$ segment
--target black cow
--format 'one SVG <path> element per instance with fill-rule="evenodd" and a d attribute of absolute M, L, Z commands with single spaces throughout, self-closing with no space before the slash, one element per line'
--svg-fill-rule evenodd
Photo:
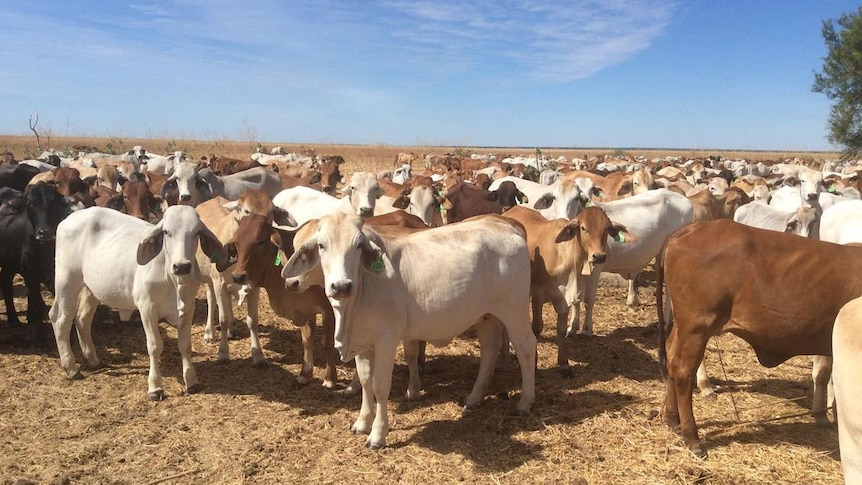
<path fill-rule="evenodd" d="M 23 196 L 8 201 L 0 207 L 0 287 L 7 309 L 7 319 L 10 324 L 20 325 L 13 299 L 13 278 L 15 274 L 21 274 L 28 291 L 27 323 L 33 327 L 36 337 L 41 343 L 45 337 L 43 324 L 46 312 L 46 306 L 41 295 L 41 284 L 46 285 L 53 293 L 54 281 L 55 237 L 58 224 L 71 212 L 70 204 L 49 184 L 41 182 L 27 188 Z"/>
<path fill-rule="evenodd" d="M 30 165 L 24 164 L 17 164 L 8 166 L 0 166 L 0 187 L 7 187 L 23 191 L 32 178 L 36 175 L 40 173 L 39 169 Z"/>

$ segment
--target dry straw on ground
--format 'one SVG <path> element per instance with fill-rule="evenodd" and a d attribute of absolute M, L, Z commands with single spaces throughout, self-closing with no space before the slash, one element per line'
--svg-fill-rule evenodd
<path fill-rule="evenodd" d="M 363 446 L 364 437 L 350 435 L 349 428 L 359 408 L 359 398 L 347 398 L 319 387 L 319 381 L 303 387 L 296 384 L 301 358 L 299 331 L 288 321 L 274 316 L 262 298 L 262 346 L 269 363 L 261 368 L 252 366 L 247 338 L 231 341 L 231 363 L 216 364 L 216 346 L 202 343 L 205 303 L 200 292 L 193 332 L 194 359 L 204 390 L 202 394 L 183 395 L 175 329 L 161 325 L 166 338 L 162 366 L 168 400 L 154 404 L 146 400 L 147 355 L 141 324 L 115 322 L 109 312 L 97 315 L 93 336 L 104 368 L 86 372 L 84 381 L 66 381 L 53 342 L 40 346 L 26 341 L 29 329 L 10 329 L 1 318 L 0 335 L 0 482 L 132 484 L 179 483 L 574 483 L 582 484 L 747 483 L 841 483 L 835 426 L 819 427 L 805 412 L 809 406 L 811 358 L 799 356 L 772 370 L 760 367 L 748 345 L 731 335 L 714 339 L 708 351 L 709 371 L 722 391 L 710 402 L 695 395 L 695 414 L 710 455 L 704 462 L 693 457 L 656 415 L 664 390 L 658 374 L 656 316 L 649 276 L 639 292 L 644 305 L 632 311 L 625 306 L 625 289 L 610 284 L 600 287 L 594 337 L 575 336 L 566 342 L 573 357 L 573 376 L 564 378 L 555 368 L 556 350 L 550 323 L 540 337 L 536 404 L 530 418 L 512 415 L 520 381 L 515 360 L 496 374 L 488 400 L 474 412 L 462 413 L 458 404 L 468 393 L 478 367 L 478 345 L 469 332 L 444 348 L 430 347 L 422 400 L 405 402 L 406 367 L 398 363 L 390 406 L 392 428 L 386 449 L 374 453 Z M 447 148 L 403 147 L 314 146 L 319 154 L 344 154 L 348 171 L 388 169 L 397 151 L 446 152 Z M 140 144 L 157 153 L 171 143 L 196 155 L 208 152 L 246 157 L 255 144 L 158 140 L 122 140 L 126 145 Z M 0 137 L 0 144 L 18 154 L 27 138 Z M 25 309 L 24 290 L 19 279 L 15 286 L 16 308 Z M 344 384 L 353 370 L 345 364 L 339 373 Z M 748 154 L 752 158 L 782 158 L 787 154 Z M 552 309 L 545 306 L 545 322 L 554 320 Z M 561 154 L 582 156 L 583 151 L 572 150 Z M 89 142 L 104 148 L 106 139 Z"/>

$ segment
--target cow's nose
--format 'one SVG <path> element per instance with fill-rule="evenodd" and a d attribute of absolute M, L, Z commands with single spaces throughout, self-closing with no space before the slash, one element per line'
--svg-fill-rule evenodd
<path fill-rule="evenodd" d="M 43 228 L 41 228 L 36 231 L 35 237 L 37 241 L 49 241 L 53 239 L 50 230 Z"/>
<path fill-rule="evenodd" d="M 351 292 L 352 286 L 352 281 L 345 281 L 335 282 L 330 285 L 332 290 L 333 296 L 336 298 L 344 298 L 349 297 Z"/>
<path fill-rule="evenodd" d="M 188 275 L 191 271 L 192 266 L 190 262 L 183 263 L 173 263 L 173 270 L 174 274 L 179 275 Z"/>
<path fill-rule="evenodd" d="M 322 186 L 321 188 L 322 192 L 329 194 L 332 194 L 333 190 L 333 187 L 331 186 Z"/>
<path fill-rule="evenodd" d="M 373 216 L 374 209 L 370 207 L 363 207 L 359 209 L 359 215 L 364 218 Z"/>
<path fill-rule="evenodd" d="M 285 281 L 285 287 L 290 290 L 294 291 L 298 291 L 300 288 L 300 283 L 298 279 L 288 279 L 286 280 Z"/>
<path fill-rule="evenodd" d="M 180 198 L 181 201 L 186 202 L 190 201 L 192 197 L 191 198 L 191 194 L 181 194 L 179 198 Z"/>
<path fill-rule="evenodd" d="M 592 255 L 591 262 L 594 264 L 601 264 L 605 262 L 606 260 L 606 253 L 596 253 Z"/>
<path fill-rule="evenodd" d="M 245 284 L 246 280 L 246 274 L 244 273 L 236 273 L 232 275 L 232 279 L 234 283 L 242 285 Z"/>
<path fill-rule="evenodd" d="M 817 199 L 818 198 L 818 194 L 816 193 L 809 193 L 807 196 L 807 200 L 809 201 L 813 201 Z"/>

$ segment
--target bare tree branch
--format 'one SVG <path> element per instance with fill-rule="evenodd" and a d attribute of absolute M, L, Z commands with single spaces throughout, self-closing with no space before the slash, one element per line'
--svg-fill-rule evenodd
<path fill-rule="evenodd" d="M 34 113 L 35 117 L 35 122 L 32 115 L 30 116 L 29 121 L 29 125 L 31 130 L 35 134 L 37 143 L 37 150 L 41 152 L 42 150 L 40 142 L 40 136 L 36 129 L 37 124 L 38 126 L 39 117 L 38 112 Z"/>

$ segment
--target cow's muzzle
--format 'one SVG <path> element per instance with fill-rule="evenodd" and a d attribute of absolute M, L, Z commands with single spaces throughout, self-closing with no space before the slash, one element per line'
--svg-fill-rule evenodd
<path fill-rule="evenodd" d="M 363 207 L 359 209 L 359 213 L 360 217 L 365 218 L 370 217 L 374 215 L 374 209 L 370 207 Z"/>
<path fill-rule="evenodd" d="M 55 235 L 48 229 L 40 228 L 42 229 L 37 229 L 35 233 L 35 237 L 36 241 L 41 242 L 49 242 L 55 240 Z"/>
<path fill-rule="evenodd" d="M 343 280 L 345 281 L 334 282 L 330 284 L 330 296 L 337 299 L 345 299 L 351 296 L 352 288 L 352 281 L 348 280 Z"/>
<path fill-rule="evenodd" d="M 595 253 L 590 257 L 590 262 L 594 264 L 601 264 L 605 262 L 606 260 L 606 253 Z"/>
<path fill-rule="evenodd" d="M 192 266 L 191 262 L 186 262 L 182 263 L 174 263 L 172 266 L 174 274 L 181 276 L 190 274 Z"/>

